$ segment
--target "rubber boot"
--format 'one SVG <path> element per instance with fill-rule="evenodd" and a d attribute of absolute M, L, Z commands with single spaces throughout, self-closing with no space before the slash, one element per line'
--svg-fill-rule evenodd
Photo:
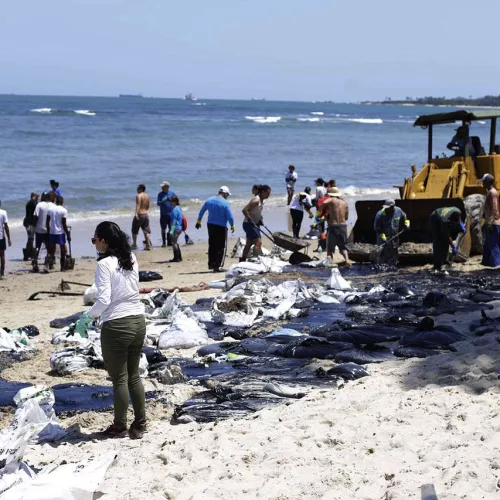
<path fill-rule="evenodd" d="M 60 260 L 60 268 L 61 272 L 65 271 L 65 265 L 64 267 L 65 261 L 65 257 L 66 257 L 65 255 L 61 255 Z"/>
<path fill-rule="evenodd" d="M 177 257 L 179 262 L 182 262 L 183 258 L 182 260 L 182 254 L 180 248 L 179 249 L 177 253 Z"/>

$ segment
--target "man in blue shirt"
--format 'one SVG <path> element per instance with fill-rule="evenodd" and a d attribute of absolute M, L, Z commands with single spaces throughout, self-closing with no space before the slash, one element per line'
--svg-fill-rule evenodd
<path fill-rule="evenodd" d="M 374 227 L 377 238 L 377 245 L 385 245 L 380 257 L 380 262 L 392 265 L 397 265 L 399 238 L 395 236 L 399 233 L 401 229 L 410 227 L 410 222 L 403 210 L 395 205 L 395 200 L 389 199 L 384 202 L 382 209 L 378 211 L 375 218 Z M 387 241 L 394 237 L 391 241 Z"/>
<path fill-rule="evenodd" d="M 172 239 L 170 234 L 171 224 L 171 214 L 173 207 L 170 202 L 171 198 L 176 195 L 170 188 L 170 183 L 164 180 L 161 184 L 161 190 L 158 194 L 157 199 L 157 204 L 160 208 L 160 220 L 162 243 L 162 247 L 170 246 L 172 245 Z"/>
<path fill-rule="evenodd" d="M 227 244 L 227 224 L 229 224 L 233 233 L 235 232 L 234 219 L 230 205 L 227 199 L 231 194 L 227 186 L 221 186 L 217 195 L 207 199 L 200 210 L 196 224 L 196 229 L 200 229 L 203 216 L 207 210 L 209 212 L 207 224 L 209 238 L 208 267 L 215 272 L 221 272 L 225 257 Z"/>

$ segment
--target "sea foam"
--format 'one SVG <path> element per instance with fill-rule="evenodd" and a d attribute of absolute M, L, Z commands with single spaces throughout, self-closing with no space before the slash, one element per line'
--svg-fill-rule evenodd
<path fill-rule="evenodd" d="M 297 121 L 302 122 L 319 122 L 320 120 L 320 118 L 315 117 L 313 118 L 297 118 Z"/>
<path fill-rule="evenodd" d="M 310 112 L 310 114 L 314 115 L 323 116 L 324 114 L 324 112 Z"/>

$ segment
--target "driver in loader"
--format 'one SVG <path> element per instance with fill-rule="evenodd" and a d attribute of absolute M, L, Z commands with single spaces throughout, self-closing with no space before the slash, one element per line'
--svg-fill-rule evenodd
<path fill-rule="evenodd" d="M 397 265 L 399 241 L 398 233 L 404 228 L 410 228 L 410 222 L 403 210 L 395 205 L 394 199 L 389 199 L 384 202 L 382 209 L 378 211 L 375 218 L 374 227 L 377 238 L 377 245 L 384 247 L 380 255 L 380 262 L 395 266 Z"/>
<path fill-rule="evenodd" d="M 433 248 L 433 265 L 434 263 L 433 273 L 438 274 L 438 273 L 447 275 L 448 271 L 443 271 L 442 267 L 445 263 L 449 263 L 448 258 L 449 253 L 448 249 L 450 248 L 453 257 L 457 255 L 457 248 L 454 242 L 460 232 L 465 233 L 466 227 L 461 218 L 462 214 L 459 208 L 455 207 L 443 207 L 433 211 L 430 216 L 430 227 L 432 236 Z"/>
<path fill-rule="evenodd" d="M 466 125 L 462 125 L 456 129 L 456 133 L 448 144 L 447 148 L 455 152 L 455 156 L 465 157 L 465 147 L 468 142 L 469 148 L 469 154 L 475 163 L 476 156 L 476 152 L 471 139 L 469 135 L 469 127 Z"/>

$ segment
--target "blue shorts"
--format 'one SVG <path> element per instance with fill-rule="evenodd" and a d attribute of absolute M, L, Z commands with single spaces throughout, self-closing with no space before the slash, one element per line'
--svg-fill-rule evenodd
<path fill-rule="evenodd" d="M 35 244 L 36 248 L 41 248 L 42 244 L 44 244 L 46 245 L 48 240 L 47 235 L 46 233 L 36 233 L 35 236 Z"/>
<path fill-rule="evenodd" d="M 253 223 L 246 221 L 244 222 L 243 223 L 243 229 L 245 233 L 248 240 L 256 240 L 261 238 L 261 234 L 259 229 Z"/>
<path fill-rule="evenodd" d="M 160 225 L 162 230 L 166 230 L 167 226 L 168 226 L 169 228 L 171 219 L 170 215 L 162 215 L 164 214 L 160 215 Z"/>
<path fill-rule="evenodd" d="M 5 251 L 7 247 L 6 242 L 6 238 L 2 238 L 4 239 L 0 239 L 0 251 Z"/>
<path fill-rule="evenodd" d="M 65 245 L 66 243 L 66 235 L 64 234 L 56 234 L 58 235 L 49 234 L 48 239 L 48 243 L 52 245 Z"/>

